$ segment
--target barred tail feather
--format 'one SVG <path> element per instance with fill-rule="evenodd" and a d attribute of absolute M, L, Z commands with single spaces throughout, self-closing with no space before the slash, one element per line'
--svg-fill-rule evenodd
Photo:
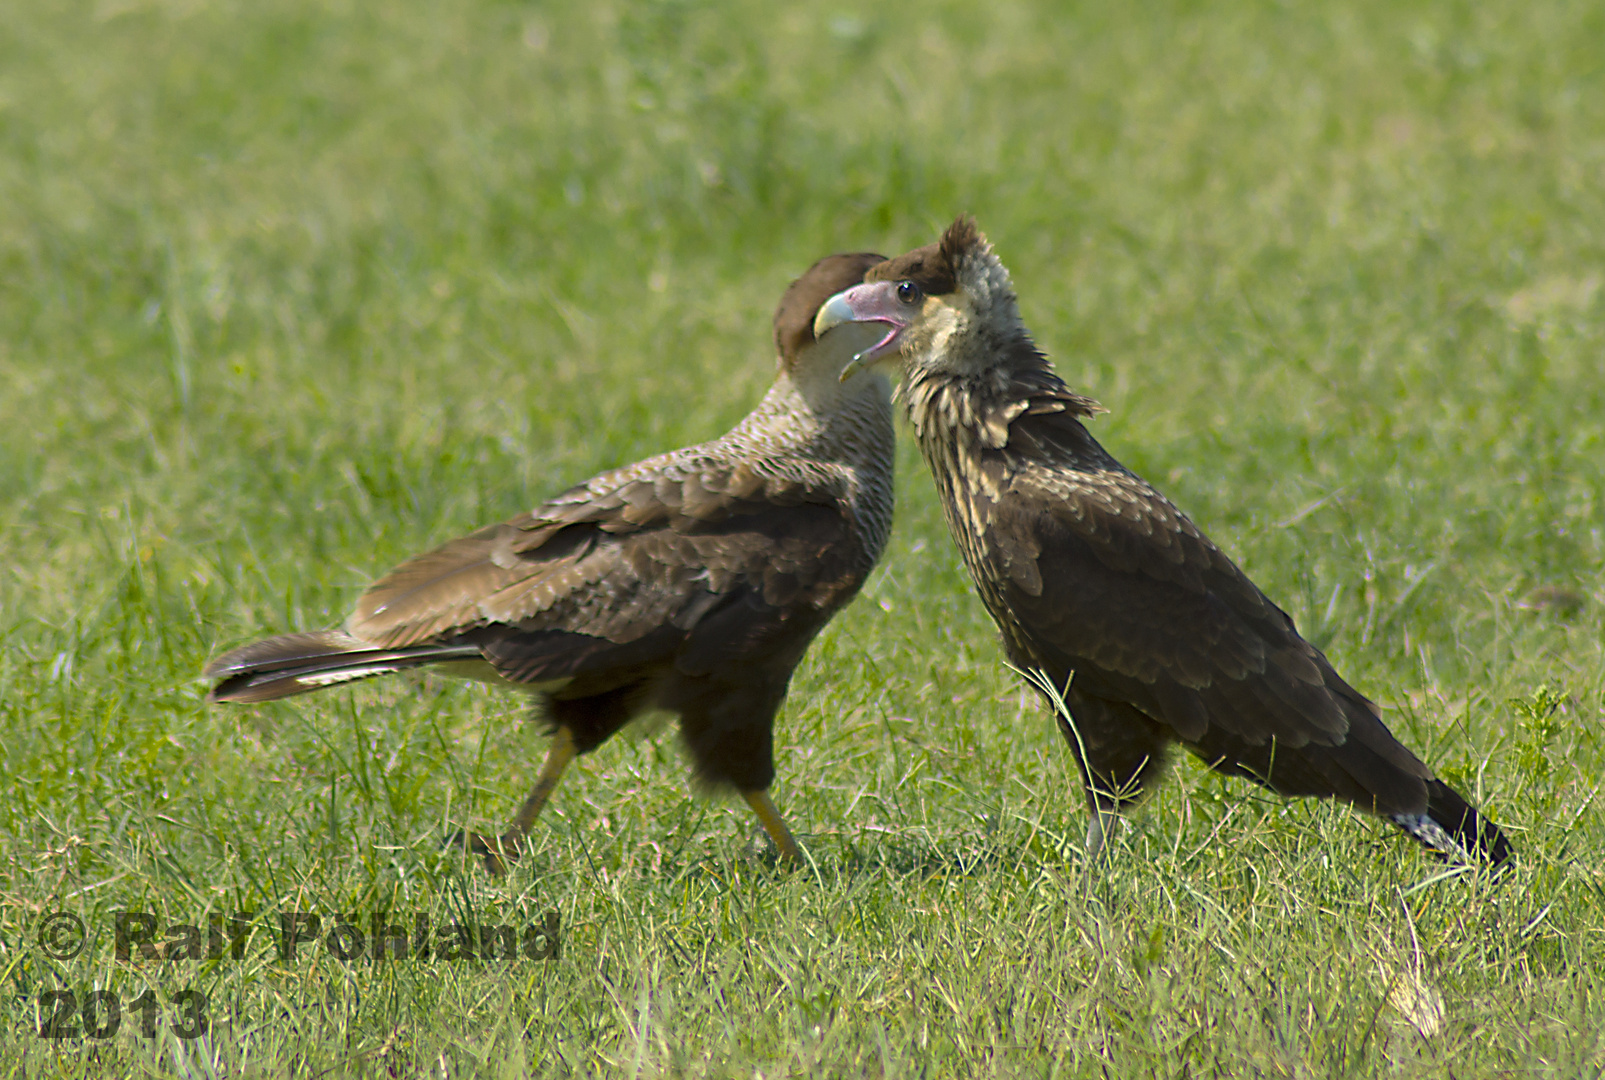
<path fill-rule="evenodd" d="M 1393 822 L 1422 844 L 1448 857 L 1466 862 L 1484 861 L 1496 868 L 1503 867 L 1513 856 L 1513 847 L 1494 823 L 1483 818 L 1462 796 L 1440 781 L 1434 779 L 1427 782 L 1428 794 L 1427 813 L 1418 815 L 1393 814 Z"/>
<path fill-rule="evenodd" d="M 465 644 L 436 644 L 384 649 L 337 629 L 319 632 L 291 634 L 265 639 L 225 654 L 207 666 L 204 676 L 222 680 L 209 694 L 210 701 L 251 703 L 275 700 L 332 685 L 444 661 L 480 659 L 481 654 L 477 646 Z"/>

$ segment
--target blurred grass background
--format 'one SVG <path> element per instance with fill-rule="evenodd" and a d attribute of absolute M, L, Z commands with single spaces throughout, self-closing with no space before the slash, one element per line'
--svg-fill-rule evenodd
<path fill-rule="evenodd" d="M 1596 1076 L 1605 1068 L 1600 787 L 1605 706 L 1605 8 L 1589 2 L 1023 4 L 778 8 L 739 0 L 583 4 L 102 0 L 5 6 L 0 24 L 0 765 L 0 964 L 8 1006 L 0 1075 L 949 1075 Z M 1084 810 L 1053 722 L 1007 671 L 910 445 L 901 446 L 898 527 L 883 568 L 805 660 L 778 726 L 776 796 L 818 862 L 818 874 L 775 874 L 744 806 L 691 793 L 671 732 L 614 741 L 572 772 L 511 879 L 495 883 L 437 850 L 450 827 L 498 825 L 516 804 L 544 747 L 516 697 L 437 680 L 381 682 L 256 709 L 206 707 L 196 674 L 211 654 L 258 635 L 338 623 L 366 582 L 411 552 L 518 511 L 599 469 L 717 434 L 751 408 L 772 374 L 768 318 L 783 286 L 822 253 L 925 244 L 959 211 L 974 212 L 1016 277 L 1026 318 L 1069 382 L 1110 407 L 1093 431 L 1199 521 L 1361 689 L 1388 706 L 1393 729 L 1508 829 L 1522 860 L 1505 883 L 1452 876 L 1385 827 L 1328 804 L 1283 803 L 1184 765 L 1098 868 L 1077 859 Z M 474 912 L 510 921 L 561 912 L 563 957 L 501 969 L 444 960 L 349 966 L 324 954 L 281 964 L 261 933 L 246 961 L 117 964 L 106 936 L 114 909 L 155 910 L 174 923 L 234 910 Z M 127 1001 L 145 989 L 206 991 L 216 1022 L 204 1040 L 50 1041 L 35 1035 L 41 992 L 109 988 Z M 34 941 L 45 912 L 76 911 L 97 935 L 77 960 L 51 961 Z"/>

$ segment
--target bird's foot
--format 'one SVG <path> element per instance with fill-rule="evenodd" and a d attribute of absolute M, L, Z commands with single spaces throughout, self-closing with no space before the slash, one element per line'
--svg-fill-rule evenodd
<path fill-rule="evenodd" d="M 517 861 L 522 852 L 521 838 L 511 832 L 498 837 L 488 837 L 476 832 L 465 830 L 458 830 L 448 836 L 444 846 L 450 848 L 459 848 L 480 858 L 488 872 L 496 878 L 505 874 L 509 864 Z"/>

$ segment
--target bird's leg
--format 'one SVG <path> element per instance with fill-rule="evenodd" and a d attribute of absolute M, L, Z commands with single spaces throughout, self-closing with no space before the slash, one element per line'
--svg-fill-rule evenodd
<path fill-rule="evenodd" d="M 1145 789 L 1160 776 L 1166 761 L 1166 741 L 1156 722 L 1128 705 L 1072 692 L 1069 701 L 1056 701 L 1057 722 L 1074 755 L 1081 776 L 1090 817 L 1084 847 L 1086 859 L 1094 858 L 1118 834 L 1122 811 L 1139 801 Z"/>
<path fill-rule="evenodd" d="M 1071 748 L 1082 779 L 1089 815 L 1089 820 L 1084 843 L 1084 858 L 1089 861 L 1099 856 L 1106 842 L 1119 829 L 1118 799 L 1107 799 L 1091 768 L 1086 745 L 1068 707 L 1061 699 L 1056 699 L 1056 719 L 1061 731 Z M 1105 806 L 1106 800 L 1113 805 Z"/>
<path fill-rule="evenodd" d="M 1104 780 L 1084 770 L 1087 799 L 1090 817 L 1085 844 L 1085 857 L 1090 860 L 1097 857 L 1107 841 L 1112 840 L 1118 835 L 1123 821 L 1122 810 L 1142 796 L 1143 774 L 1148 770 L 1150 759 L 1145 758 L 1136 771 L 1122 786 L 1105 785 Z"/>
<path fill-rule="evenodd" d="M 758 816 L 764 828 L 776 846 L 782 859 L 793 864 L 802 861 L 802 852 L 783 820 L 778 810 L 765 789 L 742 791 L 743 796 Z"/>
<path fill-rule="evenodd" d="M 563 774 L 577 753 L 572 733 L 569 728 L 560 726 L 535 783 L 507 831 L 499 838 L 493 840 L 475 834 L 470 836 L 469 848 L 483 857 L 490 874 L 499 875 L 505 871 L 505 861 L 518 858 L 523 842 L 555 789 Z"/>
<path fill-rule="evenodd" d="M 566 769 L 577 754 L 572 732 L 566 727 L 560 727 L 533 788 L 521 807 L 505 837 L 527 835 L 558 783 Z"/>
<path fill-rule="evenodd" d="M 1090 818 L 1084 846 L 1085 856 L 1089 860 L 1098 857 L 1102 850 L 1106 841 L 1117 834 L 1122 820 L 1116 811 L 1099 806 L 1096 799 L 1089 800 Z"/>

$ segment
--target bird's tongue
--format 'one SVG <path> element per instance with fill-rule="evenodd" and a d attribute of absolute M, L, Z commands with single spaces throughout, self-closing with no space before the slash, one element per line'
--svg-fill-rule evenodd
<path fill-rule="evenodd" d="M 855 355 L 853 359 L 855 364 L 864 364 L 879 358 L 889 351 L 888 346 L 896 339 L 904 326 L 889 319 L 872 320 L 882 322 L 890 327 L 887 333 L 874 346 Z"/>

